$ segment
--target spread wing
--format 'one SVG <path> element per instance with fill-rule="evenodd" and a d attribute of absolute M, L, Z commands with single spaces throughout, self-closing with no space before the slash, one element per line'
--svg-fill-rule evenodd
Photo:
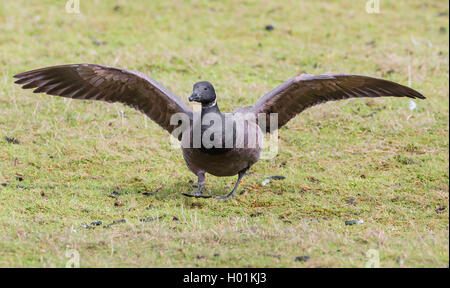
<path fill-rule="evenodd" d="M 91 100 L 97 100 L 109 102 L 120 102 L 138 110 L 144 113 L 170 133 L 177 127 L 170 125 L 170 119 L 173 114 L 178 113 L 186 113 L 192 119 L 192 111 L 182 100 L 162 85 L 153 79 L 137 71 L 130 71 L 123 69 L 93 64 L 69 64 L 44 68 L 21 73 L 13 76 L 18 79 L 15 83 L 20 84 L 25 84 L 21 87 L 25 89 L 36 88 L 33 93 L 42 93 L 76 99 Z"/>
<path fill-rule="evenodd" d="M 278 128 L 280 128 L 302 111 L 312 106 L 326 102 L 350 98 L 394 96 L 399 97 L 405 96 L 411 98 L 415 98 L 426 99 L 423 95 L 416 91 L 408 87 L 389 81 L 365 76 L 342 74 L 327 74 L 315 76 L 307 74 L 303 74 L 285 82 L 265 95 L 256 102 L 254 106 L 248 109 L 251 112 L 256 114 L 265 113 L 267 117 L 266 123 L 270 123 L 268 115 L 271 113 L 278 113 Z M 268 124 L 265 131 L 269 132 L 270 127 Z"/>

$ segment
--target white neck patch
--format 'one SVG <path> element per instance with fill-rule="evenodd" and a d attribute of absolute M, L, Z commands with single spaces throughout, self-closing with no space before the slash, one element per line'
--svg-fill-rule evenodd
<path fill-rule="evenodd" d="M 216 104 L 216 100 L 215 98 L 214 102 L 213 102 L 207 106 L 205 106 L 205 108 L 209 108 L 215 106 Z"/>

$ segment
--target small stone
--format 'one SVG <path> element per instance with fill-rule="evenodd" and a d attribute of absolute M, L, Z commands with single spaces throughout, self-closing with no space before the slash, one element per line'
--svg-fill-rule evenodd
<path fill-rule="evenodd" d="M 409 100 L 408 104 L 409 108 L 411 111 L 416 110 L 417 110 L 417 103 L 412 100 Z"/>
<path fill-rule="evenodd" d="M 146 196 L 154 195 L 163 188 L 162 187 L 161 185 L 159 186 L 154 190 L 152 191 L 148 191 L 141 193 Z"/>
<path fill-rule="evenodd" d="M 85 223 L 83 223 L 80 225 L 82 228 L 89 229 L 95 229 L 95 227 L 90 226 Z"/>
<path fill-rule="evenodd" d="M 307 262 L 310 258 L 310 256 L 297 256 L 295 259 L 296 262 Z"/>
<path fill-rule="evenodd" d="M 396 70 L 394 69 L 389 69 L 389 70 L 385 72 L 387 73 L 385 74 L 390 75 L 396 72 Z"/>
<path fill-rule="evenodd" d="M 371 41 L 365 43 L 366 45 L 374 48 L 375 46 L 376 48 L 376 41 L 375 40 L 371 40 Z"/>
<path fill-rule="evenodd" d="M 365 222 L 361 219 L 357 220 L 349 220 L 345 221 L 345 225 L 353 225 L 362 224 Z"/>
<path fill-rule="evenodd" d="M 120 192 L 119 192 L 115 190 L 116 191 L 114 191 L 109 195 L 107 196 L 113 198 L 118 198 L 120 196 Z"/>
<path fill-rule="evenodd" d="M 273 25 L 269 24 L 265 26 L 265 30 L 267 31 L 271 31 L 275 29 L 275 27 Z"/>
<path fill-rule="evenodd" d="M 354 205 L 358 204 L 357 203 L 357 201 L 353 198 L 351 198 L 347 200 L 347 204 Z"/>
<path fill-rule="evenodd" d="M 250 217 L 255 217 L 263 215 L 263 213 L 258 211 L 258 212 L 250 214 Z"/>
<path fill-rule="evenodd" d="M 273 180 L 283 180 L 286 178 L 283 176 L 274 175 L 276 176 L 271 176 L 262 181 L 261 185 L 264 186 L 271 182 Z"/>
<path fill-rule="evenodd" d="M 89 223 L 94 226 L 100 226 L 102 223 L 102 221 L 96 221 Z"/>
<path fill-rule="evenodd" d="M 103 228 L 109 228 L 114 225 L 124 223 L 126 223 L 126 220 L 125 219 L 121 219 L 119 220 L 115 220 L 111 223 L 103 226 Z"/>
<path fill-rule="evenodd" d="M 439 214 L 443 212 L 444 210 L 445 212 L 446 207 L 444 206 L 440 207 L 439 206 L 436 210 L 435 208 L 435 212 Z"/>
<path fill-rule="evenodd" d="M 106 41 L 98 40 L 93 40 L 92 43 L 96 46 L 102 46 L 107 44 L 107 43 Z"/>
<path fill-rule="evenodd" d="M 150 218 L 146 218 L 140 219 L 140 222 L 152 222 L 156 220 L 158 220 L 165 217 L 164 215 L 162 216 Z"/>
<path fill-rule="evenodd" d="M 13 144 L 20 144 L 20 141 L 17 139 L 13 137 L 10 137 L 6 136 L 4 137 L 7 142 Z"/>
<path fill-rule="evenodd" d="M 308 177 L 308 180 L 313 183 L 318 183 L 322 182 L 318 179 L 312 176 Z"/>

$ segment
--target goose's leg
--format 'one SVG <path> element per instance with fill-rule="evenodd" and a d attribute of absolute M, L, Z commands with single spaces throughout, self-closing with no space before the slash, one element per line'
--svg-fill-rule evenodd
<path fill-rule="evenodd" d="M 200 172 L 197 174 L 198 180 L 197 190 L 194 193 L 190 194 L 186 193 L 181 193 L 185 196 L 189 197 L 204 198 L 209 198 L 212 196 L 210 195 L 203 195 L 202 192 L 203 189 L 205 184 L 205 172 Z"/>
<path fill-rule="evenodd" d="M 228 195 L 224 196 L 218 196 L 215 198 L 219 201 L 222 201 L 227 199 L 231 197 L 234 197 L 235 193 L 236 190 L 242 178 L 245 174 L 245 173 L 248 169 L 248 168 L 243 170 L 238 173 L 238 179 L 233 189 Z"/>

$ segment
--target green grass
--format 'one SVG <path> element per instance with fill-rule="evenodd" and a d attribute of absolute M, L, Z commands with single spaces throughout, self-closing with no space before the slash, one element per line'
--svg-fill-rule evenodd
<path fill-rule="evenodd" d="M 0 186 L 0 266 L 64 267 L 69 259 L 65 254 L 72 249 L 79 251 L 81 267 L 162 267 L 232 266 L 240 267 L 364 267 L 369 259 L 366 253 L 371 249 L 378 250 L 381 267 L 441 267 L 449 265 L 449 108 L 449 34 L 448 1 L 380 1 L 381 14 L 366 14 L 364 1 L 206 1 L 81 1 L 81 15 L 65 14 L 65 1 L 0 1 L 0 182 L 7 186 Z M 143 71 L 186 100 L 192 89 L 192 84 L 201 79 L 214 83 L 223 112 L 254 103 L 260 96 L 289 78 L 304 72 L 315 74 L 338 72 L 376 76 L 406 84 L 411 71 L 411 86 L 427 96 L 426 101 L 417 101 L 418 109 L 410 112 L 407 99 L 358 99 L 324 104 L 305 111 L 280 131 L 279 154 L 272 160 L 261 161 L 251 168 L 252 175 L 243 179 L 241 188 L 247 191 L 234 200 L 222 203 L 209 199 L 191 200 L 180 194 L 193 190 L 188 181 L 197 179 L 186 167 L 180 151 L 171 149 L 166 132 L 134 110 L 121 105 L 75 101 L 30 93 L 13 84 L 12 75 L 31 69 L 59 64 L 84 62 L 110 65 Z M 214 194 L 226 194 L 235 182 L 235 177 L 219 178 L 208 175 L 207 190 Z M 124 218 L 127 223 L 87 230 L 80 224 L 100 220 L 105 224 Z M 287 178 L 261 187 L 261 180 L 272 175 L 282 175 Z M 363 225 L 345 226 L 344 221 L 363 218 Z M 311 256 L 308 262 L 294 262 L 295 256 Z M 7 143 L 5 136 L 18 138 L 19 144 Z M 272 32 L 263 29 L 268 23 L 276 26 Z M 144 222 L 139 219 L 161 217 L 158 221 Z M 114 191 L 121 191 L 118 198 L 108 197 Z M 156 190 L 161 184 L 161 189 L 153 195 L 146 193 Z"/>

